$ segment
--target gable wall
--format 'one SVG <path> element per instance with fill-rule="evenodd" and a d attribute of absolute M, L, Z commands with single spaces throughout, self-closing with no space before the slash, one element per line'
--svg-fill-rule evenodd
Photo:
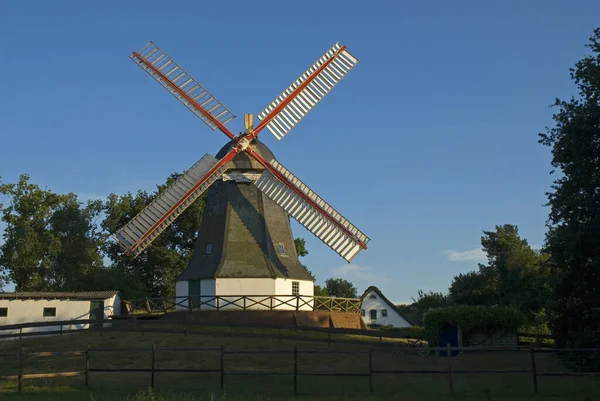
<path fill-rule="evenodd" d="M 362 318 L 365 324 L 368 325 L 375 324 L 384 326 L 387 325 L 391 325 L 395 327 L 410 327 L 411 325 L 401 316 L 374 291 L 370 291 L 364 298 L 360 309 L 365 311 L 365 315 Z M 377 310 L 377 319 L 373 320 L 371 318 L 371 310 Z M 382 317 L 382 310 L 387 310 L 387 317 Z M 376 297 L 373 299 L 370 297 L 372 296 Z"/>

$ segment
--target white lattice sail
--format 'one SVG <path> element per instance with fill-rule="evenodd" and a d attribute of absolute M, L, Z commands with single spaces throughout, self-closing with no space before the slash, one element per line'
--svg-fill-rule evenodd
<path fill-rule="evenodd" d="M 357 228 L 276 160 L 272 160 L 270 164 L 299 190 L 333 219 L 338 224 L 334 223 L 292 189 L 277 178 L 270 171 L 265 170 L 255 184 L 264 193 L 301 224 L 343 258 L 349 262 L 358 254 L 361 249 L 359 241 L 366 245 L 369 241 L 368 237 Z"/>
<path fill-rule="evenodd" d="M 236 116 L 227 108 L 178 64 L 153 42 L 150 42 L 138 52 L 129 57 L 143 69 L 212 129 L 215 130 L 217 126 L 191 103 L 190 99 L 224 125 L 233 119 Z M 168 79 L 164 80 L 161 74 Z"/>
<path fill-rule="evenodd" d="M 261 121 L 267 117 L 271 118 L 266 127 L 279 141 L 321 101 L 342 78 L 358 63 L 358 59 L 353 56 L 345 49 L 341 51 L 342 47 L 338 42 L 315 63 L 257 116 Z M 273 117 L 269 115 L 292 94 L 295 90 L 309 79 L 323 64 L 327 64 L 295 97 Z"/>
<path fill-rule="evenodd" d="M 206 154 L 156 198 L 144 209 L 116 233 L 114 237 L 121 246 L 133 256 L 137 256 L 165 229 L 224 173 L 226 166 L 214 171 L 202 184 L 198 185 L 210 170 L 217 164 L 218 160 L 211 155 Z"/>

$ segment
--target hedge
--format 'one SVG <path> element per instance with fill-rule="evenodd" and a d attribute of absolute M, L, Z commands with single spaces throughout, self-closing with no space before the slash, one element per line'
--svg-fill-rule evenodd
<path fill-rule="evenodd" d="M 382 326 L 379 330 L 386 331 L 392 331 L 401 335 L 406 338 L 419 339 L 425 339 L 425 329 L 419 326 L 405 327 Z"/>
<path fill-rule="evenodd" d="M 459 327 L 464 335 L 468 335 L 478 331 L 487 331 L 492 332 L 496 331 L 515 332 L 527 322 L 526 316 L 517 309 L 506 307 L 470 306 L 454 306 L 442 308 L 433 309 L 425 313 L 424 318 L 424 335 L 431 346 L 437 346 L 445 324 L 451 324 Z"/>

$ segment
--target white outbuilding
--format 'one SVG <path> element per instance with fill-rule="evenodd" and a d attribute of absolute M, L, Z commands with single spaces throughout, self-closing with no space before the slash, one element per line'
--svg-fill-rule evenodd
<path fill-rule="evenodd" d="M 0 331 L 3 326 L 39 322 L 54 322 L 71 320 L 106 319 L 121 314 L 121 301 L 118 291 L 90 291 L 88 292 L 8 292 L 0 293 Z M 22 332 L 45 331 L 54 331 L 61 330 L 60 326 L 49 325 L 42 327 L 28 327 Z M 89 324 L 79 324 L 62 327 L 66 330 L 88 328 Z M 16 330 L 3 330 L 0 334 L 9 334 Z"/>
<path fill-rule="evenodd" d="M 361 315 L 364 322 L 367 327 L 387 326 L 388 325 L 395 327 L 408 327 L 413 326 L 409 321 L 394 304 L 387 299 L 378 288 L 374 286 L 370 286 L 363 294 L 361 297 Z"/>

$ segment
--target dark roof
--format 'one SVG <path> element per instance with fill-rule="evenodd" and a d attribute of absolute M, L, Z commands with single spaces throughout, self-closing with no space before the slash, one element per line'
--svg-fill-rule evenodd
<path fill-rule="evenodd" d="M 401 312 L 399 308 L 386 297 L 383 294 L 376 286 L 369 286 L 364 292 L 361 297 L 360 296 L 361 301 L 365 298 L 368 293 L 372 291 L 376 292 L 379 296 L 381 298 L 397 313 L 410 324 L 414 326 L 414 323 L 410 320 Z"/>
<path fill-rule="evenodd" d="M 49 299 L 57 299 L 66 300 L 70 299 L 77 300 L 102 300 L 110 298 L 119 293 L 116 291 L 89 291 L 87 292 L 0 292 L 0 299 Z"/>

